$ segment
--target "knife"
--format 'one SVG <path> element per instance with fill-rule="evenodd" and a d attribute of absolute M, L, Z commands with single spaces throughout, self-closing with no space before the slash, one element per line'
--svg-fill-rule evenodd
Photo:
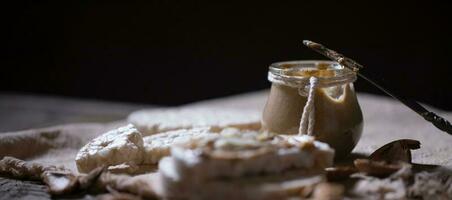
<path fill-rule="evenodd" d="M 349 58 L 333 50 L 329 49 L 322 45 L 308 40 L 303 40 L 303 44 L 313 50 L 323 55 L 332 60 L 337 62 L 343 66 L 353 71 L 358 74 L 358 76 L 364 79 L 384 92 L 390 96 L 398 100 L 421 116 L 427 121 L 431 122 L 434 126 L 443 131 L 451 135 L 452 135 L 452 126 L 450 122 L 434 113 L 428 110 L 417 102 L 406 97 L 402 96 L 400 92 L 398 93 L 393 89 L 389 89 L 375 74 L 370 72 L 364 68 L 364 66 Z"/>

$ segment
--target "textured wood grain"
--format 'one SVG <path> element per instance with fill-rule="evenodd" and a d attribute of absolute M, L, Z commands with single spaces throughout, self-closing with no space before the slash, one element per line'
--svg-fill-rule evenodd
<path fill-rule="evenodd" d="M 0 200 L 20 199 L 27 200 L 46 200 L 52 198 L 46 191 L 46 186 L 41 185 L 39 182 L 17 180 L 5 178 L 0 178 Z"/>
<path fill-rule="evenodd" d="M 153 107 L 149 105 L 145 105 L 121 103 L 108 102 L 95 100 L 78 99 L 44 96 L 21 95 L 15 94 L 0 94 L 0 132 L 21 130 L 38 128 L 58 125 L 70 123 L 94 123 L 92 122 L 102 123 L 125 119 L 129 113 L 135 110 L 145 107 Z"/>
<path fill-rule="evenodd" d="M 52 196 L 47 193 L 47 187 L 41 183 L 35 181 L 17 180 L 8 178 L 0 177 L 0 200 L 11 200 L 15 199 L 20 200 L 47 200 L 51 199 L 62 200 L 67 200 L 71 199 L 76 200 L 87 200 L 96 199 L 96 196 L 91 195 L 87 194 L 77 194 L 61 196 Z"/>

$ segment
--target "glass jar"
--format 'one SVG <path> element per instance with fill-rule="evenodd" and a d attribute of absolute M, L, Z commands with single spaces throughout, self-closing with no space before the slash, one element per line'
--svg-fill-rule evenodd
<path fill-rule="evenodd" d="M 352 71 L 342 66 L 335 62 L 327 61 L 291 61 L 274 63 L 269 68 L 268 76 L 272 84 L 269 96 L 263 112 L 262 125 L 264 130 L 274 132 L 280 134 L 298 134 L 303 110 L 307 101 L 308 91 L 310 87 L 310 77 L 315 76 L 318 81 L 317 87 L 313 90 L 314 99 L 313 103 L 314 113 L 313 135 L 316 139 L 327 143 L 336 150 L 336 157 L 344 157 L 350 153 L 356 145 L 361 136 L 363 125 L 363 119 L 361 110 L 354 90 L 353 83 L 356 79 L 356 74 Z"/>

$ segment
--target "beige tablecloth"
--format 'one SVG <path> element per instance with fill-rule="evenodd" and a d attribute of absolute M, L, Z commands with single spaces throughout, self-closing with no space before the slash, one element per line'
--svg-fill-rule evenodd
<path fill-rule="evenodd" d="M 390 98 L 360 93 L 358 96 L 363 112 L 365 125 L 363 135 L 354 152 L 359 153 L 367 154 L 389 142 L 398 139 L 413 139 L 421 141 L 422 148 L 413 152 L 413 163 L 442 165 L 448 167 L 452 167 L 452 136 L 438 130 L 430 124 L 425 121 L 415 113 L 396 101 Z M 0 133 L 0 157 L 7 156 L 14 156 L 22 159 L 56 165 L 63 165 L 71 169 L 75 170 L 74 158 L 76 153 L 80 147 L 92 138 L 108 130 L 127 123 L 123 120 L 106 123 L 92 123 L 70 124 L 56 126 L 47 128 L 33 129 L 24 131 Z M 187 105 L 184 107 L 208 107 L 250 109 L 262 110 L 265 103 L 268 91 L 261 91 L 252 93 L 199 102 Z M 433 109 L 438 113 L 450 121 L 452 121 L 452 112 L 444 112 Z"/>

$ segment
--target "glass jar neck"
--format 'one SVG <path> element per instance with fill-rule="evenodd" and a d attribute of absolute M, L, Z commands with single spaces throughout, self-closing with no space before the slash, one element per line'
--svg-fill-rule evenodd
<path fill-rule="evenodd" d="M 349 69 L 345 68 L 336 62 L 329 61 L 315 60 L 306 60 L 304 61 L 291 61 L 279 62 L 271 64 L 269 68 L 268 79 L 273 83 L 285 85 L 290 87 L 299 88 L 303 88 L 309 86 L 309 81 L 310 77 L 314 76 L 318 78 L 318 87 L 326 87 L 337 86 L 345 84 L 354 82 L 356 79 L 356 73 Z"/>

